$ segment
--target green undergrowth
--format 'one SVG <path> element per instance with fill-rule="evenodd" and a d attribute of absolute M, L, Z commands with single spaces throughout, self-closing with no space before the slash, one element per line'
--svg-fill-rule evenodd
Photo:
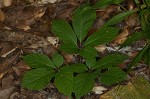
<path fill-rule="evenodd" d="M 88 36 L 88 32 L 91 28 L 93 24 L 96 19 L 96 9 L 103 8 L 111 4 L 119 4 L 125 0 L 99 0 L 94 6 L 88 3 L 81 6 L 76 9 L 73 13 L 72 19 L 72 23 L 70 24 L 66 21 L 61 19 L 57 20 L 53 20 L 51 30 L 62 42 L 59 47 L 59 52 L 54 53 L 51 57 L 38 53 L 28 54 L 30 55 L 23 56 L 23 59 L 32 69 L 24 74 L 22 81 L 22 87 L 31 90 L 40 90 L 44 88 L 48 85 L 51 80 L 55 85 L 58 90 L 65 95 L 71 98 L 76 96 L 76 99 L 80 99 L 83 96 L 90 92 L 94 86 L 96 79 L 104 85 L 109 86 L 120 83 L 126 79 L 126 76 L 138 62 L 142 59 L 144 59 L 144 62 L 149 65 L 150 63 L 149 56 L 150 58 L 149 41 L 150 38 L 149 33 L 150 26 L 149 21 L 150 12 L 149 5 L 150 4 L 148 0 L 145 0 L 144 4 L 147 5 L 143 8 L 141 7 L 139 2 L 135 1 L 138 6 L 139 4 L 139 9 L 128 11 L 124 11 L 120 14 L 116 15 L 109 20 L 100 28 L 92 34 Z M 111 53 L 101 58 L 98 53 L 94 47 L 101 44 L 106 44 L 112 41 L 118 34 L 120 30 L 115 26 L 117 23 L 122 21 L 129 16 L 134 13 L 139 13 L 141 24 L 141 31 L 133 34 L 120 46 L 120 49 L 124 47 L 129 45 L 134 42 L 141 39 L 146 39 L 146 44 L 145 46 L 132 61 L 129 65 L 126 72 L 120 69 L 117 65 L 124 62 L 129 57 L 125 55 L 117 52 L 115 53 Z M 78 62 L 73 64 L 66 63 L 63 56 L 62 57 L 61 52 L 69 54 L 78 54 L 79 58 Z"/>

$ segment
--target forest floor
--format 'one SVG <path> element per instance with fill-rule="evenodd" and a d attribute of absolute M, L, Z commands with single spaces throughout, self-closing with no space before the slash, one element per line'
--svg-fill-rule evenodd
<path fill-rule="evenodd" d="M 30 91 L 21 87 L 21 80 L 24 73 L 30 69 L 23 61 L 21 57 L 24 55 L 35 52 L 42 53 L 48 56 L 50 56 L 54 53 L 57 46 L 59 42 L 58 38 L 54 36 L 50 29 L 52 20 L 57 19 L 63 19 L 69 22 L 72 20 L 72 14 L 75 9 L 79 6 L 85 3 L 88 0 L 47 0 L 51 3 L 44 3 L 43 0 L 0 0 L 0 99 L 67 99 L 67 97 L 60 93 L 58 91 L 53 83 L 51 83 L 44 89 L 40 91 Z M 116 37 L 117 38 L 108 45 L 100 45 L 96 47 L 97 51 L 104 55 L 105 55 L 109 52 L 117 51 L 118 46 L 130 35 L 136 30 L 140 28 L 140 23 L 137 19 L 137 15 L 135 14 L 126 19 L 125 21 L 121 22 L 117 25 L 121 30 L 120 34 Z M 111 5 L 103 9 L 97 9 L 97 18 L 92 28 L 89 32 L 91 33 L 99 28 L 109 19 L 113 16 L 117 14 L 122 10 L 120 6 L 116 5 Z M 130 46 L 123 48 L 120 52 L 126 54 L 132 58 L 138 53 L 138 51 L 142 49 L 146 41 L 142 40 L 135 43 Z M 104 97 L 102 98 L 101 91 L 101 86 L 99 83 L 95 83 L 95 88 L 92 92 L 82 98 L 84 99 L 109 99 L 111 98 Z M 149 79 L 150 72 L 145 65 L 141 62 L 139 66 L 131 75 L 139 74 L 144 75 L 145 78 Z M 131 10 L 136 7 L 133 0 L 126 0 L 120 5 L 124 6 L 127 10 Z M 72 64 L 75 60 L 73 55 L 63 54 L 67 62 L 72 62 Z M 126 65 L 131 60 L 127 60 L 127 62 L 123 64 L 120 64 L 120 68 L 124 69 Z M 107 87 L 103 94 L 104 94 L 113 88 L 114 87 Z M 95 3 L 97 0 L 91 0 L 91 3 Z M 127 83 L 129 82 L 124 82 Z"/>

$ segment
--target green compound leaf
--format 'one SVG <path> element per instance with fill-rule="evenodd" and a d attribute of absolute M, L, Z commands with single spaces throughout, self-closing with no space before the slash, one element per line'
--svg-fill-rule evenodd
<path fill-rule="evenodd" d="M 29 71 L 23 76 L 22 83 L 21 85 L 25 88 L 32 90 L 40 90 L 46 87 L 50 81 L 54 76 L 55 72 L 54 74 L 54 71 L 50 70 L 52 71 L 45 69 L 47 68 L 37 68 L 39 69 L 34 69 Z"/>
<path fill-rule="evenodd" d="M 97 53 L 96 49 L 93 47 L 88 46 L 86 47 L 85 47 L 81 50 L 80 50 L 79 54 L 85 58 L 91 58 L 96 57 Z"/>
<path fill-rule="evenodd" d="M 69 43 L 65 43 L 61 44 L 60 49 L 65 52 L 68 53 L 72 54 L 77 53 L 79 49 L 78 48 L 78 47 L 68 42 Z"/>
<path fill-rule="evenodd" d="M 93 68 L 95 69 L 96 68 L 101 69 L 105 69 L 109 67 L 115 66 L 124 61 L 127 57 L 126 55 L 118 54 L 112 54 L 108 55 L 104 57 L 98 61 L 96 63 Z"/>
<path fill-rule="evenodd" d="M 69 42 L 75 46 L 77 46 L 77 39 L 75 34 L 72 28 L 69 24 L 69 23 L 63 20 L 56 20 L 52 22 L 52 31 L 55 35 L 59 37 L 59 39 L 63 40 L 65 42 Z"/>
<path fill-rule="evenodd" d="M 32 53 L 32 54 L 24 56 L 23 55 L 23 60 L 32 68 L 45 68 L 50 69 L 55 68 L 55 66 L 51 60 L 49 59 L 50 58 L 45 55 L 38 53 Z"/>
<path fill-rule="evenodd" d="M 80 97 L 90 92 L 94 86 L 95 79 L 96 75 L 91 73 L 80 73 L 82 74 L 77 74 L 79 75 L 75 76 L 74 83 L 74 91 L 73 91 L 75 94 L 77 98 L 78 99 L 80 99 Z"/>
<path fill-rule="evenodd" d="M 89 30 L 94 22 L 94 21 L 96 18 L 96 13 L 94 9 L 92 9 L 92 7 L 88 5 L 84 5 L 82 6 L 81 6 L 74 11 L 73 16 L 73 28 L 75 32 L 75 35 L 76 33 L 78 40 L 79 38 L 79 40 L 81 43 L 86 36 Z"/>
<path fill-rule="evenodd" d="M 73 72 L 79 73 L 87 71 L 88 69 L 86 65 L 81 63 L 76 63 L 78 64 L 74 64 L 70 66 Z"/>
<path fill-rule="evenodd" d="M 108 69 L 108 71 L 103 73 L 100 77 L 100 82 L 102 82 L 104 84 L 109 86 L 113 84 L 120 83 L 118 82 L 122 81 L 126 79 L 126 73 L 117 67 L 112 67 Z"/>
<path fill-rule="evenodd" d="M 90 69 L 94 66 L 96 62 L 96 58 L 87 58 L 86 60 L 86 64 L 89 69 Z"/>
<path fill-rule="evenodd" d="M 138 32 L 131 35 L 131 36 L 127 38 L 127 41 L 126 39 L 120 47 L 120 49 L 131 44 L 136 41 L 141 39 L 143 36 L 143 32 Z"/>
<path fill-rule="evenodd" d="M 124 0 L 100 0 L 92 7 L 96 8 L 100 8 L 105 7 L 111 4 L 118 4 L 122 2 Z"/>
<path fill-rule="evenodd" d="M 100 28 L 97 32 L 93 33 L 90 37 L 89 36 L 85 42 L 84 46 L 94 46 L 102 44 L 107 43 L 113 40 L 117 35 L 119 31 L 120 30 L 114 27 L 102 27 L 104 28 Z"/>
<path fill-rule="evenodd" d="M 59 91 L 60 92 L 64 94 L 64 95 L 71 96 L 71 94 L 73 91 L 73 84 L 74 78 L 73 73 L 70 67 L 71 66 L 65 66 L 61 68 L 60 72 L 58 72 L 55 76 L 55 81 L 54 82 L 56 87 Z"/>
<path fill-rule="evenodd" d="M 52 60 L 56 67 L 59 67 L 63 64 L 64 60 L 63 56 L 56 52 L 52 57 Z"/>
<path fill-rule="evenodd" d="M 132 10 L 130 11 L 124 12 L 117 15 L 113 17 L 109 20 L 106 22 L 104 26 L 108 26 L 113 25 L 124 20 L 124 19 L 135 12 L 136 12 L 136 10 Z"/>
<path fill-rule="evenodd" d="M 94 6 L 94 8 L 100 8 L 105 7 L 111 3 L 113 1 L 111 0 L 99 0 Z"/>

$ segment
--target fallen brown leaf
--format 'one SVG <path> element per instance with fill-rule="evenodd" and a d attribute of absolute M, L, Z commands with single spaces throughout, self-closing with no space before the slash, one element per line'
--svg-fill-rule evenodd
<path fill-rule="evenodd" d="M 20 9 L 18 7 L 17 12 L 11 13 L 8 12 L 7 14 L 6 21 L 5 19 L 6 23 L 12 24 L 10 25 L 13 26 L 14 26 L 20 29 L 22 29 L 26 31 L 27 30 L 29 30 L 31 25 L 35 23 L 35 21 L 36 21 L 45 14 L 45 12 L 46 8 L 44 7 L 36 7 L 30 6 L 32 7 L 27 7 Z"/>
<path fill-rule="evenodd" d="M 68 8 L 64 10 L 59 12 L 58 15 L 59 15 L 58 18 L 66 20 L 71 20 L 71 15 L 74 9 L 74 7 L 70 8 Z"/>
<path fill-rule="evenodd" d="M 105 22 L 100 16 L 99 19 L 98 17 L 94 23 L 94 24 L 92 28 L 96 30 L 98 29 L 105 24 Z"/>
<path fill-rule="evenodd" d="M 19 95 L 21 95 L 17 92 L 14 92 L 9 98 L 11 99 L 20 98 Z"/>
<path fill-rule="evenodd" d="M 1 56 L 5 54 L 11 50 L 13 49 L 13 47 L 10 43 L 6 42 L 3 42 L 1 45 L 0 57 Z M 6 47 L 6 45 L 7 45 L 7 46 Z"/>
<path fill-rule="evenodd" d="M 1 76 L 3 76 L 9 71 L 10 71 L 12 65 L 15 61 L 16 59 L 17 61 L 17 57 L 18 59 L 20 55 L 19 54 L 18 52 L 16 55 L 12 56 L 9 58 L 3 61 L 3 62 L 0 67 L 0 70 Z M 1 78 L 2 78 L 3 77 L 1 77 Z"/>
<path fill-rule="evenodd" d="M 25 72 L 31 68 L 26 64 L 24 63 L 26 62 L 21 61 L 19 62 L 14 66 L 12 67 L 16 74 L 20 77 L 25 73 L 23 72 Z"/>
<path fill-rule="evenodd" d="M 136 26 L 136 27 L 140 25 L 140 22 L 137 17 L 138 15 L 139 14 L 134 14 L 130 16 L 125 20 L 125 21 L 127 25 L 127 26 L 132 27 Z"/>
<path fill-rule="evenodd" d="M 8 75 L 2 79 L 2 89 L 6 89 L 12 86 L 13 86 L 13 80 L 14 78 L 12 74 L 10 74 Z"/>
<path fill-rule="evenodd" d="M 120 7 L 117 5 L 111 5 L 107 7 L 105 8 L 107 9 L 103 9 L 97 10 L 97 16 L 102 18 L 103 20 L 107 20 L 111 18 L 113 16 L 119 13 L 120 11 Z"/>
<path fill-rule="evenodd" d="M 67 54 L 63 54 L 64 57 L 66 62 L 69 63 L 74 63 L 75 62 L 75 58 L 74 55 Z"/>
<path fill-rule="evenodd" d="M 49 44 L 48 46 L 43 48 L 42 50 L 44 51 L 42 52 L 49 56 L 52 56 L 56 51 L 56 49 L 53 45 Z"/>
<path fill-rule="evenodd" d="M 13 92 L 15 88 L 13 87 L 11 87 L 0 91 L 0 99 L 9 99 L 10 96 Z"/>
<path fill-rule="evenodd" d="M 128 35 L 129 35 L 129 31 L 126 27 L 115 39 L 116 40 L 114 40 L 112 45 L 117 46 L 115 45 L 121 44 L 126 40 Z"/>
<path fill-rule="evenodd" d="M 2 23 L 5 19 L 5 15 L 4 12 L 0 9 L 0 20 Z"/>

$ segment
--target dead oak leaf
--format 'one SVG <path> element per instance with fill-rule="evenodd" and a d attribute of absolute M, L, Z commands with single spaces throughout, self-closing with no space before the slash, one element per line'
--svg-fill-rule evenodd
<path fill-rule="evenodd" d="M 129 31 L 126 27 L 114 40 L 112 45 L 115 46 L 119 44 L 121 44 L 126 40 L 128 35 L 129 35 Z"/>
<path fill-rule="evenodd" d="M 22 9 L 18 9 L 19 11 L 13 13 L 13 12 L 11 13 L 7 12 L 7 16 L 5 21 L 8 23 L 9 23 L 13 26 L 16 26 L 17 28 L 25 30 L 25 31 L 30 29 L 31 24 L 32 25 L 40 18 L 45 14 L 46 8 L 47 7 L 26 7 Z"/>

